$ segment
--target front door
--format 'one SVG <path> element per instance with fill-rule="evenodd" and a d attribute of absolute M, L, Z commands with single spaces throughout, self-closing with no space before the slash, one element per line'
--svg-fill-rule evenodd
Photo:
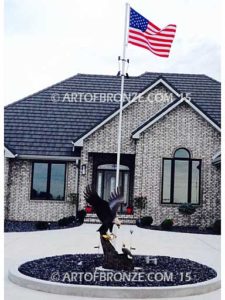
<path fill-rule="evenodd" d="M 108 201 L 112 192 L 115 191 L 116 185 L 116 166 L 107 164 L 105 165 L 101 165 L 98 167 L 97 178 L 97 191 L 100 197 L 101 197 L 105 200 Z M 119 211 L 118 212 L 122 213 L 126 211 L 126 208 L 128 204 L 129 196 L 129 168 L 125 166 L 120 166 L 120 180 L 119 185 L 121 188 L 122 192 L 124 196 L 124 204 L 122 204 Z"/>
<path fill-rule="evenodd" d="M 116 186 L 116 172 L 114 171 L 105 171 L 104 174 L 104 185 L 103 194 L 103 198 L 107 200 L 108 199 L 110 198 L 111 193 L 115 190 Z M 123 185 L 122 184 L 122 180 L 121 171 L 120 174 L 120 181 L 119 186 Z"/>

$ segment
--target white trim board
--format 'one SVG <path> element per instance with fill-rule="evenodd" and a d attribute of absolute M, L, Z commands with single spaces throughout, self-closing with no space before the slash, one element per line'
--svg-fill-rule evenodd
<path fill-rule="evenodd" d="M 209 123 L 218 131 L 221 132 L 221 128 L 215 123 L 199 109 L 190 101 L 185 98 L 183 98 L 178 101 L 179 102 L 174 103 L 174 105 L 170 106 L 167 110 L 163 111 L 160 115 L 150 122 L 148 123 L 138 131 L 134 134 L 133 133 L 132 138 L 137 139 L 139 139 L 141 133 L 154 124 L 175 108 L 182 103 L 186 103 L 187 104 L 191 107 L 200 115 Z"/>
<path fill-rule="evenodd" d="M 156 87 L 158 84 L 162 84 L 175 95 L 175 96 L 180 97 L 180 94 L 174 89 L 164 80 L 161 77 L 141 93 L 129 102 L 124 105 L 122 110 L 126 109 L 130 104 L 134 103 L 137 99 L 141 97 L 152 89 Z M 100 123 L 95 127 L 88 132 L 83 136 L 81 138 L 74 142 L 72 142 L 75 147 L 82 147 L 84 139 L 85 139 L 97 130 L 108 122 L 118 114 L 120 110 L 118 109 L 117 111 L 112 114 L 107 118 Z"/>
<path fill-rule="evenodd" d="M 61 161 L 79 161 L 80 159 L 80 157 L 58 156 L 51 156 L 35 155 L 18 155 L 17 158 L 20 159 L 38 160 Z"/>
<path fill-rule="evenodd" d="M 216 153 L 212 156 L 212 160 L 214 160 L 218 158 L 220 155 L 221 157 L 221 150 L 220 150 L 216 151 Z"/>
<path fill-rule="evenodd" d="M 13 154 L 7 147 L 4 147 L 4 156 L 7 158 L 13 158 L 17 157 L 17 154 Z"/>

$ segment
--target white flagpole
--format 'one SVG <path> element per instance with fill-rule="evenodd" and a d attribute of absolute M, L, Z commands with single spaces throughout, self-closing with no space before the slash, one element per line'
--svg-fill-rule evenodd
<path fill-rule="evenodd" d="M 118 132 L 118 139 L 117 158 L 116 178 L 116 188 L 120 187 L 119 186 L 119 175 L 120 163 L 121 143 L 121 139 L 122 119 L 122 112 L 124 96 L 124 80 L 125 74 L 126 54 L 126 49 L 128 41 L 128 25 L 129 19 L 130 7 L 129 3 L 126 3 L 125 16 L 125 24 L 124 33 L 123 52 L 122 60 L 121 79 L 121 86 L 120 105 L 119 121 Z"/>

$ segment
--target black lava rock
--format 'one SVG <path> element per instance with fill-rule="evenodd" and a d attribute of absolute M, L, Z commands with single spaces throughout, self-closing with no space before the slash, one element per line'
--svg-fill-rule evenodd
<path fill-rule="evenodd" d="M 48 257 L 27 262 L 23 264 L 19 267 L 19 270 L 22 274 L 39 279 L 70 284 L 87 285 L 110 286 L 150 287 L 157 286 L 172 286 L 192 284 L 209 280 L 214 278 L 218 275 L 215 270 L 209 267 L 187 259 L 175 258 L 167 256 L 144 256 L 138 255 L 133 257 L 135 268 L 133 271 L 125 271 L 107 270 L 102 268 L 103 260 L 103 255 L 99 254 L 75 254 L 77 255 L 67 254 L 67 255 Z"/>
<path fill-rule="evenodd" d="M 53 229 L 54 230 L 58 229 L 62 229 L 58 224 L 58 222 L 45 222 L 25 221 L 16 221 L 6 220 L 4 223 L 4 231 L 7 232 L 27 232 L 41 230 L 49 230 Z M 64 227 L 66 228 L 70 228 L 78 226 L 82 225 L 81 224 L 80 222 L 75 222 L 75 221 Z"/>

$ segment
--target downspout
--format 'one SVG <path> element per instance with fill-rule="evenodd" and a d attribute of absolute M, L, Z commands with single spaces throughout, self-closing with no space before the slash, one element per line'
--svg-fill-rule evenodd
<path fill-rule="evenodd" d="M 79 204 L 79 188 L 80 172 L 80 160 L 76 160 L 76 183 L 75 192 L 77 196 L 76 207 L 76 216 L 77 216 Z"/>
<path fill-rule="evenodd" d="M 76 204 L 76 216 L 77 216 L 79 205 L 79 189 L 80 173 L 80 160 L 76 159 L 76 167 L 75 184 L 75 193 L 77 197 Z M 72 145 L 73 145 L 72 150 L 73 153 L 75 150 L 75 142 L 71 141 Z"/>
<path fill-rule="evenodd" d="M 75 144 L 72 140 L 71 142 L 73 146 L 72 151 L 73 153 L 75 150 Z"/>
<path fill-rule="evenodd" d="M 145 133 L 143 133 L 143 139 L 142 154 L 142 164 L 141 168 L 142 172 L 141 181 L 141 194 L 142 196 L 143 188 L 143 184 L 144 176 L 143 172 L 144 160 L 145 143 Z"/>
<path fill-rule="evenodd" d="M 133 178 L 133 192 L 131 205 L 133 208 L 134 204 L 134 199 L 133 201 L 135 193 L 134 189 L 136 178 L 136 170 L 137 154 L 137 139 L 134 139 L 135 151 L 135 158 L 134 169 L 133 173 L 134 171 Z"/>

